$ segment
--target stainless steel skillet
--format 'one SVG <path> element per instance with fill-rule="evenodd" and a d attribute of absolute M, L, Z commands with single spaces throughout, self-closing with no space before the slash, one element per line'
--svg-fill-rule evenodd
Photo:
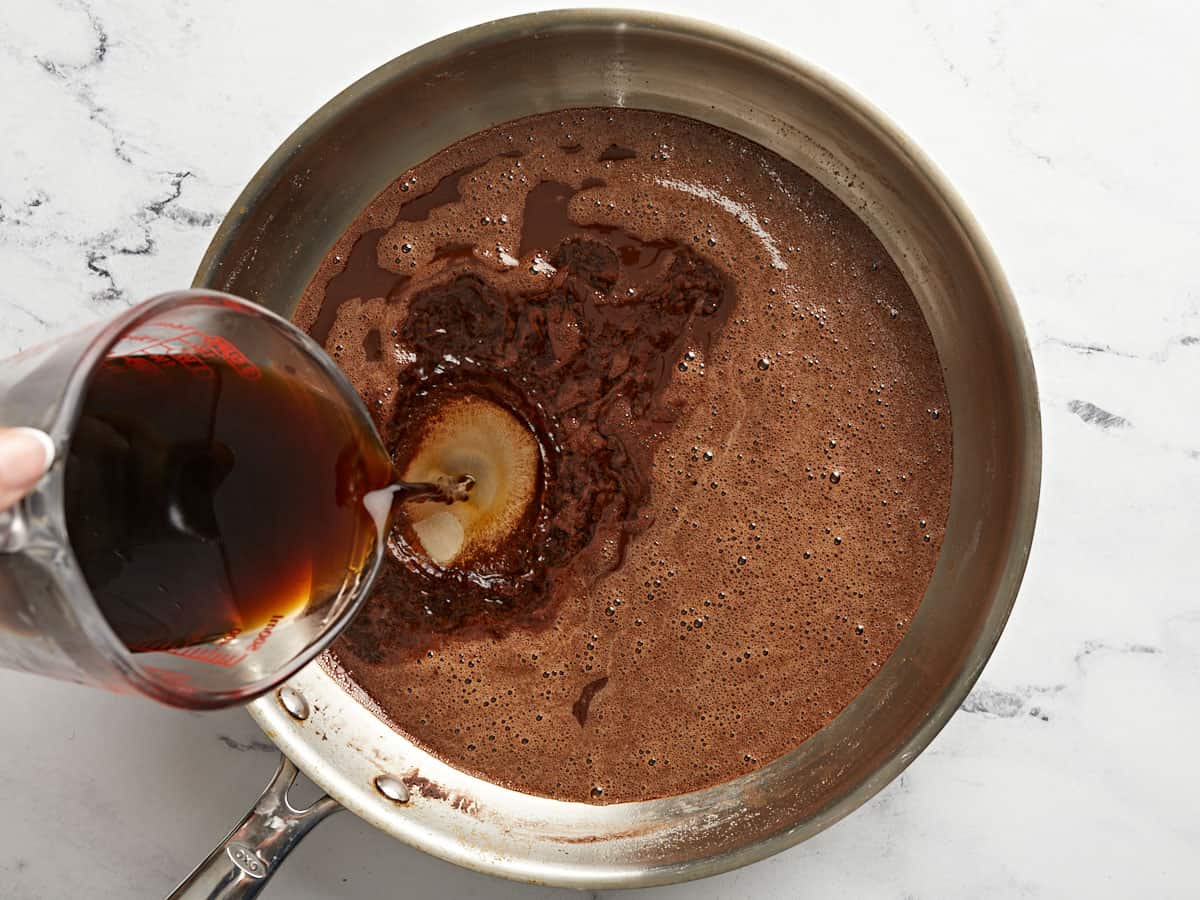
<path fill-rule="evenodd" d="M 176 897 L 248 897 L 257 892 L 295 841 L 339 804 L 403 841 L 468 868 L 518 880 L 592 889 L 644 886 L 703 877 L 763 858 L 825 829 L 879 791 L 925 747 L 959 706 L 990 654 L 1009 615 L 1028 556 L 1039 497 L 1041 438 L 1034 372 L 1021 321 L 999 266 L 971 216 L 931 162 L 873 107 L 827 75 L 771 46 L 702 23 L 641 12 L 580 10 L 541 13 L 493 22 L 450 35 L 387 63 L 332 99 L 289 137 L 250 182 L 217 232 L 194 283 L 242 295 L 287 316 L 321 257 L 368 201 L 403 170 L 476 130 L 529 114 L 569 107 L 613 105 L 662 110 L 698 118 L 749 137 L 810 171 L 865 219 L 899 264 L 928 318 L 945 371 L 954 426 L 954 476 L 949 527 L 937 569 L 908 635 L 865 691 L 829 726 L 791 753 L 758 771 L 710 789 L 660 800 L 596 807 L 527 796 L 480 781 L 442 764 L 385 725 L 316 665 L 302 670 L 280 694 L 260 699 L 249 711 L 289 760 L 247 818 L 178 892 Z M 285 802 L 295 764 L 330 795 L 305 812 L 295 812 Z"/>

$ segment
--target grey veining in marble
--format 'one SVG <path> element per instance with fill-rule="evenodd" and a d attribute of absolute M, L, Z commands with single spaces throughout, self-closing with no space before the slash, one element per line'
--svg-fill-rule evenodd
<path fill-rule="evenodd" d="M 928 751 L 863 810 L 808 843 L 755 866 L 694 885 L 644 892 L 657 900 L 762 897 L 1194 897 L 1193 869 L 1200 844 L 1200 781 L 1194 762 L 1200 737 L 1200 294 L 1200 124 L 1191 112 L 1200 78 L 1200 7 L 1191 3 L 888 0 L 870 5 L 696 0 L 649 5 L 715 20 L 783 45 L 827 68 L 870 97 L 936 159 L 976 213 L 1009 274 L 1031 336 L 1043 399 L 1045 466 L 1042 508 L 1029 571 L 1010 626 L 977 688 Z M 155 294 L 186 285 L 225 208 L 280 140 L 329 96 L 386 59 L 449 30 L 530 7 L 515 3 L 402 4 L 211 0 L 149 4 L 128 0 L 9 1 L 0 10 L 0 356 Z M 18 900 L 163 896 L 235 821 L 274 769 L 270 746 L 242 711 L 195 716 L 16 674 L 0 673 L 4 709 L 0 745 L 0 896 Z M 297 852 L 265 897 L 568 897 L 574 894 L 492 881 L 423 857 L 343 813 L 320 827 Z"/>

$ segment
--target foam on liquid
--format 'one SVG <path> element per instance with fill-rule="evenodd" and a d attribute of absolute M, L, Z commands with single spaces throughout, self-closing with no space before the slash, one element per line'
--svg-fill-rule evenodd
<path fill-rule="evenodd" d="M 514 354 L 511 378 L 492 399 L 519 417 L 542 451 L 535 511 L 582 493 L 554 481 L 564 470 L 606 480 L 586 544 L 554 557 L 553 515 L 523 515 L 505 525 L 521 540 L 488 553 L 428 559 L 412 521 L 401 521 L 390 537 L 391 558 L 365 611 L 335 648 L 332 668 L 396 727 L 450 763 L 501 784 L 550 797 L 602 803 L 678 794 L 724 781 L 770 762 L 814 734 L 856 696 L 897 646 L 920 602 L 944 535 L 951 475 L 951 424 L 941 370 L 927 326 L 897 267 L 863 223 L 812 178 L 777 156 L 728 132 L 679 117 L 628 110 L 581 110 L 529 118 L 473 135 L 405 174 L 375 200 L 333 248 L 298 306 L 296 321 L 324 342 L 361 392 L 403 470 L 444 409 L 482 383 L 473 365 L 503 355 L 482 325 L 476 350 L 434 367 L 427 364 L 467 287 L 470 310 L 499 309 L 516 328 L 544 327 L 550 355 L 542 362 Z M 620 331 L 622 309 L 666 284 L 707 297 L 645 346 Z M 589 467 L 588 449 L 569 442 L 596 433 L 628 456 Z M 614 397 L 601 414 L 580 373 L 597 362 Z M 455 619 L 451 604 L 468 589 L 479 602 L 467 619 Z M 602 343 L 599 361 L 577 344 L 581 334 Z M 482 573 L 497 579 L 494 597 L 478 587 Z M 596 257 L 594 243 L 609 247 L 620 265 Z M 623 346 L 640 364 L 620 369 Z M 528 594 L 531 571 L 544 598 Z M 562 244 L 572 230 L 586 242 Z M 563 398 L 564 383 L 582 395 Z"/>

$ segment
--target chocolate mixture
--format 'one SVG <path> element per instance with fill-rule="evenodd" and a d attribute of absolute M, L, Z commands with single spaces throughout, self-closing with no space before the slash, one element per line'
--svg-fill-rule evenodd
<path fill-rule="evenodd" d="M 517 789 L 563 799 L 612 802 L 681 793 L 734 778 L 796 747 L 848 704 L 895 649 L 919 603 L 937 557 L 948 509 L 951 429 L 938 358 L 918 306 L 891 259 L 862 222 L 807 174 L 757 145 L 717 128 L 666 114 L 600 108 L 534 116 L 471 136 L 403 175 L 370 205 L 330 252 L 304 294 L 295 319 L 330 350 L 365 398 L 400 470 L 421 452 L 422 441 L 464 397 L 504 408 L 537 443 L 536 489 L 499 538 L 443 566 L 422 555 L 420 538 L 401 512 L 375 594 L 333 650 L 332 667 L 398 728 L 453 765 Z"/>

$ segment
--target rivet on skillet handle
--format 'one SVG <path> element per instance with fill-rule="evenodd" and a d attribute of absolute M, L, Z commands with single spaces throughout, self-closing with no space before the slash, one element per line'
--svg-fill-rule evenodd
<path fill-rule="evenodd" d="M 257 896 L 290 851 L 307 833 L 327 816 L 342 808 L 334 799 L 324 795 L 305 810 L 296 810 L 286 797 L 298 773 L 296 766 L 285 757 L 281 757 L 279 766 L 271 781 L 251 810 L 198 868 L 169 896 L 168 900 L 244 900 Z"/>

